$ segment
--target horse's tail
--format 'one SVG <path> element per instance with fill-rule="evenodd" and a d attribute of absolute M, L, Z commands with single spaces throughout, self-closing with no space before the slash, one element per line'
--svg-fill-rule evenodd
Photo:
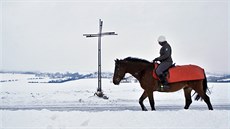
<path fill-rule="evenodd" d="M 208 88 L 206 75 L 204 70 L 204 74 L 203 85 L 203 90 L 206 95 L 207 90 L 208 91 L 210 92 Z M 198 95 L 200 94 L 196 93 L 197 94 L 195 98 L 195 99 L 197 102 L 200 98 L 202 101 L 202 98 Z"/>

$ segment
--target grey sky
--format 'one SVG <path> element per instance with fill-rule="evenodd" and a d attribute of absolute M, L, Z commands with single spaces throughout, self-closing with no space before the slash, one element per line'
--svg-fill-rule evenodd
<path fill-rule="evenodd" d="M 96 0 L 93 1 L 63 0 L 1 0 L 1 52 L 0 54 L 2 70 L 18 70 L 49 71 L 54 72 L 59 71 L 82 72 L 97 71 L 97 38 L 87 38 L 83 37 L 83 33 L 97 33 L 98 29 L 99 19 L 104 20 L 103 31 L 115 31 L 119 36 L 107 36 L 102 38 L 102 71 L 114 71 L 114 59 L 119 58 L 124 58 L 129 56 L 143 58 L 150 61 L 159 55 L 159 51 L 160 47 L 157 42 L 158 35 L 165 35 L 173 50 L 173 59 L 178 65 L 189 64 L 195 64 L 203 67 L 206 71 L 213 72 L 230 73 L 230 46 L 228 33 L 230 29 L 229 24 L 229 4 L 228 0 L 175 0 L 168 1 L 150 0 L 143 1 L 139 0 L 135 1 L 127 0 L 114 1 Z"/>

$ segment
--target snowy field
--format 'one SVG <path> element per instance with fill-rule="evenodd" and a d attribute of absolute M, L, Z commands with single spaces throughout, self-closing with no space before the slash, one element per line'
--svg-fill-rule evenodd
<path fill-rule="evenodd" d="M 119 129 L 123 128 L 128 129 L 230 129 L 230 83 L 209 83 L 208 85 L 212 93 L 209 95 L 214 109 L 213 111 L 209 111 L 206 105 L 203 101 L 193 101 L 189 110 L 184 110 L 184 96 L 182 90 L 174 93 L 164 93 L 154 92 L 156 111 L 152 111 L 142 112 L 138 100 L 143 91 L 140 87 L 138 83 L 123 83 L 118 86 L 113 85 L 109 79 L 103 79 L 102 89 L 109 99 L 107 100 L 96 97 L 94 94 L 97 88 L 97 79 L 86 79 L 71 81 L 64 83 L 28 83 L 31 78 L 36 78 L 32 75 L 14 74 L 0 74 L 0 129 Z M 148 100 L 146 98 L 145 104 L 149 110 L 150 108 Z"/>

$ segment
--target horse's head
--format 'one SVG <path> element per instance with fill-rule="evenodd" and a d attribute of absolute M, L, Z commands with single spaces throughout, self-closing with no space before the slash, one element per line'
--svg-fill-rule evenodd
<path fill-rule="evenodd" d="M 119 85 L 120 82 L 124 77 L 126 73 L 126 69 L 124 60 L 120 60 L 116 59 L 115 62 L 115 68 L 113 78 L 113 82 L 115 85 Z"/>

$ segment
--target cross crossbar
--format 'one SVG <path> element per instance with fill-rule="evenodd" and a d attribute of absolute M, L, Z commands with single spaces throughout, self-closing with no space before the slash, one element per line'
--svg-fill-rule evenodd
<path fill-rule="evenodd" d="M 118 35 L 114 33 L 116 32 L 105 32 L 103 33 L 99 34 L 101 33 L 97 34 L 84 34 L 82 35 L 88 37 L 86 38 L 91 37 L 98 37 L 108 35 Z"/>

